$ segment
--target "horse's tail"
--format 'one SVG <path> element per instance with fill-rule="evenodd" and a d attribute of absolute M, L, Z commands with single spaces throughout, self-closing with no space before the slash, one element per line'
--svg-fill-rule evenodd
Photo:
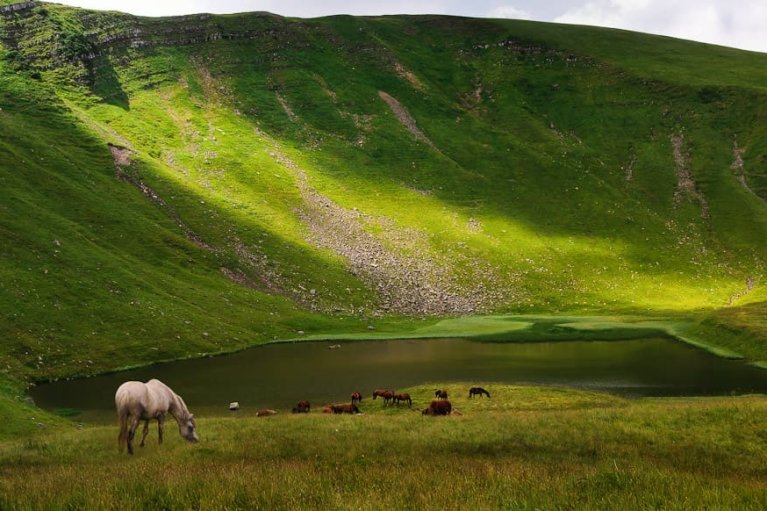
<path fill-rule="evenodd" d="M 127 447 L 128 425 L 128 412 L 124 409 L 120 409 L 118 413 L 119 424 L 120 428 L 118 436 L 118 451 L 121 452 L 126 445 Z"/>

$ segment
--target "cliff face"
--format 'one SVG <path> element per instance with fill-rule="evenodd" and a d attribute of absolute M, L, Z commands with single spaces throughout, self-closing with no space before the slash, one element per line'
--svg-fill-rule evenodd
<path fill-rule="evenodd" d="M 65 68 L 67 77 L 81 83 L 92 81 L 97 70 L 92 68 L 98 59 L 116 52 L 124 54 L 125 50 L 163 46 L 176 46 L 202 43 L 224 39 L 253 39 L 273 36 L 281 22 L 280 17 L 266 13 L 255 13 L 244 15 L 233 24 L 225 18 L 204 14 L 156 19 L 137 17 L 121 13 L 80 10 L 32 1 L 0 7 L 0 40 L 6 48 L 14 52 L 19 66 L 34 72 L 49 71 Z"/>

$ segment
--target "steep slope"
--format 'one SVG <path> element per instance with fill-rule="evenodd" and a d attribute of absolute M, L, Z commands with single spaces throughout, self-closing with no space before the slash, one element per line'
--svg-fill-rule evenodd
<path fill-rule="evenodd" d="M 128 364 L 229 349 L 320 328 L 367 328 L 368 317 L 391 313 L 412 316 L 508 311 L 652 311 L 694 313 L 767 298 L 763 288 L 767 225 L 765 55 L 617 31 L 522 22 L 424 16 L 293 20 L 262 13 L 151 19 L 29 2 L 0 11 L 0 159 L 3 310 L 13 311 L 2 325 L 9 374 L 53 377 Z"/>

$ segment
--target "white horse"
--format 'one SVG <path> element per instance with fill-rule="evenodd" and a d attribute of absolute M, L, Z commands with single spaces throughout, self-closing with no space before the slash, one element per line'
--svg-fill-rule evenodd
<path fill-rule="evenodd" d="M 125 444 L 129 454 L 133 454 L 132 442 L 140 420 L 145 420 L 142 439 L 139 446 L 143 447 L 148 433 L 149 421 L 155 418 L 158 422 L 159 436 L 159 444 L 163 442 L 163 427 L 167 414 L 172 415 L 178 424 L 180 436 L 191 442 L 198 442 L 198 437 L 195 430 L 196 426 L 193 416 L 187 408 L 182 398 L 162 382 L 156 379 L 152 379 L 146 383 L 135 381 L 129 381 L 122 384 L 116 391 L 115 400 L 120 427 L 118 439 L 118 447 L 121 452 Z"/>

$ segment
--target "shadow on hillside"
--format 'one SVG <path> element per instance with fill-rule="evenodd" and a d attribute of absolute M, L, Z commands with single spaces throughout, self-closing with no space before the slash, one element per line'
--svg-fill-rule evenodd
<path fill-rule="evenodd" d="M 99 57 L 93 61 L 90 73 L 91 91 L 106 103 L 121 108 L 126 111 L 130 110 L 130 104 L 128 95 L 123 88 L 118 75 L 109 59 L 105 57 Z"/>

